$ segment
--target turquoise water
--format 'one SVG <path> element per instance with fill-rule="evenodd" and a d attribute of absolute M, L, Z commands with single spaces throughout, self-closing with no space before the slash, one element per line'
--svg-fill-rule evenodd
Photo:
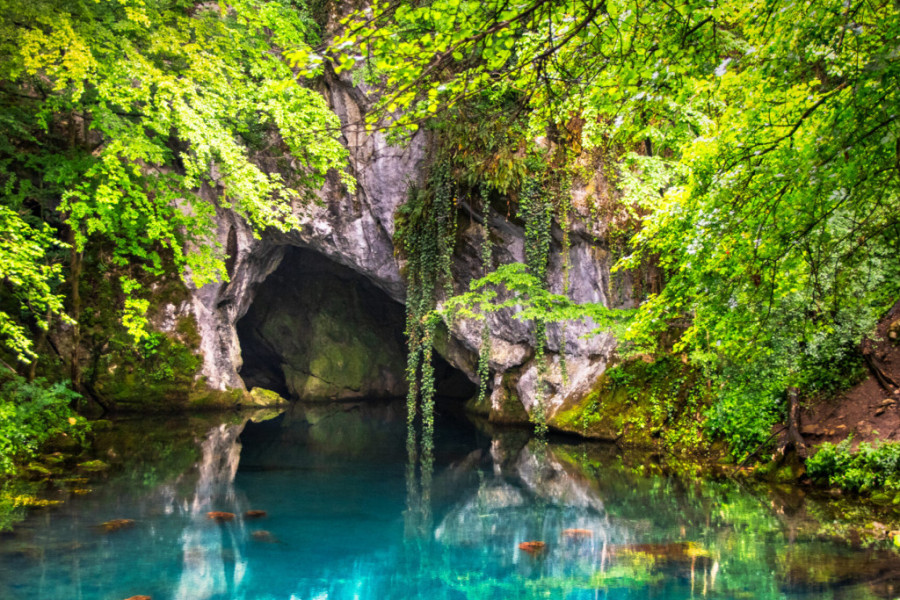
<path fill-rule="evenodd" d="M 122 600 L 139 594 L 161 599 L 373 599 L 558 598 L 563 599 L 672 598 L 893 598 L 900 595 L 900 559 L 886 545 L 843 542 L 833 534 L 845 532 L 832 517 L 830 504 L 791 488 L 747 487 L 736 482 L 669 474 L 651 458 L 622 454 L 613 447 L 557 441 L 542 446 L 522 431 L 489 432 L 460 419 L 440 419 L 432 469 L 418 457 L 411 469 L 406 448 L 402 407 L 375 404 L 299 408 L 260 423 L 234 417 L 229 423 L 122 423 L 100 442 L 112 471 L 80 485 L 92 490 L 57 507 L 35 512 L 12 533 L 0 536 L 0 599 Z M 211 510 L 235 513 L 234 520 L 218 522 L 206 516 Z M 99 526 L 116 518 L 134 521 L 117 529 Z M 536 553 L 519 549 L 523 542 L 543 542 Z M 253 519 L 243 516 L 248 509 L 267 511 L 264 517 Z"/>

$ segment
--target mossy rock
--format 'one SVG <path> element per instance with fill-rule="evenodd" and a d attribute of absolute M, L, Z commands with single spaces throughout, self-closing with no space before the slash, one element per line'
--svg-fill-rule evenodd
<path fill-rule="evenodd" d="M 573 433 L 585 438 L 607 441 L 615 441 L 630 433 L 633 437 L 635 433 L 643 430 L 644 426 L 634 427 L 635 423 L 643 424 L 646 420 L 646 416 L 638 405 L 631 403 L 625 390 L 612 388 L 604 375 L 599 378 L 591 391 L 583 396 L 571 396 L 565 399 L 562 405 L 548 420 L 548 424 L 551 428 L 568 433 Z"/>
<path fill-rule="evenodd" d="M 54 465 L 58 465 L 64 463 L 71 456 L 58 452 L 54 452 L 52 453 L 43 455 L 41 459 L 45 464 Z"/>
<path fill-rule="evenodd" d="M 284 405 L 288 403 L 283 397 L 276 392 L 260 387 L 254 387 L 249 393 L 248 397 L 252 406 L 271 407 Z"/>
<path fill-rule="evenodd" d="M 185 409 L 191 393 L 197 389 L 197 375 L 202 364 L 199 330 L 193 315 L 185 306 L 191 295 L 174 267 L 161 276 L 142 275 L 141 283 L 149 294 L 150 306 L 145 315 L 149 324 L 148 336 L 136 341 L 121 323 L 121 293 L 115 272 L 96 246 L 86 251 L 84 270 L 81 280 L 82 297 L 87 299 L 79 318 L 85 352 L 83 377 L 101 398 L 116 411 L 167 412 Z"/>
<path fill-rule="evenodd" d="M 43 478 L 53 477 L 54 471 L 42 464 L 35 462 L 31 462 L 24 467 L 24 470 L 30 477 Z"/>
<path fill-rule="evenodd" d="M 487 394 L 480 400 L 477 394 L 465 403 L 465 410 L 471 414 L 486 418 L 490 423 L 507 424 L 529 423 L 528 415 L 516 392 L 516 374 L 507 373 L 502 376 L 501 388 L 492 394 Z M 493 401 L 494 396 L 500 401 L 495 408 Z"/>
<path fill-rule="evenodd" d="M 548 425 L 554 429 L 592 439 L 611 441 L 630 447 L 661 447 L 678 454 L 694 456 L 711 453 L 702 431 L 702 415 L 706 406 L 704 397 L 698 395 L 693 372 L 680 361 L 668 356 L 653 362 L 637 359 L 608 368 L 596 381 L 587 394 L 571 394 L 548 419 Z"/>
<path fill-rule="evenodd" d="M 191 410 L 198 410 L 202 411 L 206 410 L 213 411 L 230 410 L 238 408 L 243 404 L 253 404 L 249 399 L 250 395 L 245 391 L 237 388 L 225 390 L 206 390 L 202 389 L 191 393 L 188 397 L 186 407 Z"/>
<path fill-rule="evenodd" d="M 485 394 L 480 400 L 479 395 L 476 395 L 466 402 L 465 407 L 466 411 L 472 414 L 484 417 L 489 417 L 492 408 L 490 396 L 489 394 Z"/>
<path fill-rule="evenodd" d="M 871 495 L 871 501 L 876 504 L 884 506 L 892 504 L 894 499 L 892 494 L 886 492 L 880 491 L 881 492 L 876 492 Z"/>
<path fill-rule="evenodd" d="M 611 414 L 608 406 L 601 410 L 601 406 L 598 402 L 599 392 L 593 392 L 579 400 L 567 400 L 563 405 L 548 421 L 548 425 L 557 430 L 569 433 L 574 433 L 586 438 L 608 441 L 615 441 L 620 437 L 622 424 L 618 423 L 620 415 L 615 412 Z"/>
<path fill-rule="evenodd" d="M 499 401 L 495 407 L 492 397 L 486 398 L 488 420 L 493 423 L 510 424 L 518 424 L 529 423 L 529 416 L 517 393 L 516 388 L 517 374 L 507 373 L 503 375 L 500 390 L 495 391 Z"/>
<path fill-rule="evenodd" d="M 98 459 L 96 460 L 92 460 L 81 463 L 78 464 L 78 468 L 83 471 L 94 472 L 107 471 L 110 467 L 110 465 Z"/>

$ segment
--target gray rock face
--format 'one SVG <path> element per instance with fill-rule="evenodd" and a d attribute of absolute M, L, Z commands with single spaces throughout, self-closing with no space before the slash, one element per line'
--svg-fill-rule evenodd
<path fill-rule="evenodd" d="M 281 263 L 287 246 L 310 249 L 358 273 L 397 302 L 404 302 L 405 284 L 392 241 L 395 211 L 406 201 L 410 183 L 422 183 L 429 137 L 420 131 L 404 146 L 390 146 L 381 133 L 366 134 L 361 124 L 368 103 L 364 94 L 347 81 L 328 75 L 322 90 L 342 122 L 345 142 L 350 151 L 350 169 L 358 183 L 357 190 L 350 194 L 334 175 L 318 193 L 321 202 L 294 206 L 303 227 L 289 233 L 265 232 L 258 238 L 236 214 L 226 211 L 218 212 L 218 242 L 228 249 L 230 281 L 192 290 L 192 309 L 198 323 L 204 362 L 201 373 L 210 389 L 245 388 L 240 373 L 243 361 L 236 325 L 253 303 L 258 287 Z M 616 342 L 607 334 L 583 337 L 594 328 L 593 323 L 573 323 L 566 326 L 565 338 L 560 327 L 548 328 L 548 349 L 553 365 L 548 376 L 551 392 L 547 400 L 551 415 L 568 397 L 585 394 L 591 383 L 605 368 Z M 570 280 L 569 295 L 578 302 L 596 302 L 623 307 L 627 306 L 631 288 L 627 280 L 618 282 L 616 293 L 610 293 L 609 255 L 594 237 L 603 233 L 574 218 L 569 253 Z M 537 370 L 533 357 L 534 335 L 530 325 L 506 313 L 491 316 L 492 350 L 490 365 L 495 380 L 506 377 L 506 392 L 513 390 L 526 408 L 532 407 Z M 454 366 L 465 372 L 474 381 L 481 332 L 480 324 L 464 321 L 456 322 L 438 351 Z M 479 275 L 481 227 L 461 217 L 453 268 L 456 292 L 466 290 L 469 281 Z M 494 243 L 496 264 L 524 260 L 523 230 L 504 215 L 491 213 L 488 219 Z M 550 269 L 551 288 L 559 293 L 563 287 L 563 267 L 560 255 L 561 233 L 556 229 Z M 564 384 L 560 373 L 558 353 L 566 352 L 569 377 Z M 583 189 L 573 192 L 577 217 Z M 500 404 L 500 386 L 495 386 L 492 404 Z"/>

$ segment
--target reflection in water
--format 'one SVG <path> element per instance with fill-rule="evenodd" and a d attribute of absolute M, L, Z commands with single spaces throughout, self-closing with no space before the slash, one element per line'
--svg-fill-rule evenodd
<path fill-rule="evenodd" d="M 145 594 L 157 600 L 180 599 L 404 599 L 557 598 L 567 600 L 603 598 L 820 598 L 849 600 L 898 597 L 900 565 L 896 551 L 832 541 L 822 534 L 837 527 L 832 503 L 807 498 L 797 489 L 759 486 L 748 489 L 729 480 L 718 481 L 666 474 L 652 462 L 603 445 L 538 444 L 520 431 L 485 433 L 467 424 L 443 423 L 436 428 L 432 454 L 417 446 L 406 447 L 404 407 L 362 403 L 296 408 L 284 416 L 260 424 L 203 426 L 192 454 L 174 450 L 178 433 L 159 433 L 158 452 L 140 463 L 126 464 L 107 482 L 94 482 L 95 494 L 76 498 L 57 510 L 34 514 L 15 535 L 0 538 L 0 598 L 110 600 Z M 118 518 L 134 519 L 134 526 L 104 533 L 95 525 Z M 220 522 L 207 518 L 207 511 L 234 512 L 234 520 Z M 247 509 L 263 509 L 267 514 L 251 522 L 243 517 Z M 163 468 L 164 462 L 178 459 L 179 468 Z M 123 447 L 138 447 L 128 438 Z"/>
<path fill-rule="evenodd" d="M 243 423 L 239 425 L 220 425 L 211 429 L 201 446 L 202 452 L 195 494 L 187 506 L 190 520 L 181 536 L 183 567 L 175 598 L 205 600 L 218 596 L 232 598 L 241 586 L 247 565 L 241 551 L 246 533 L 241 518 L 243 511 L 235 495 L 234 480 L 240 460 L 241 446 L 237 439 L 244 427 Z M 206 512 L 227 510 L 235 515 L 235 519 L 226 521 L 215 520 L 219 526 L 212 528 Z"/>
<path fill-rule="evenodd" d="M 404 515 L 404 525 L 405 537 L 410 540 L 429 538 L 433 523 L 432 508 L 432 484 L 434 465 L 433 430 L 425 428 L 423 432 L 421 452 L 417 442 L 415 428 L 410 428 L 407 435 L 407 459 L 405 477 L 407 497 L 406 508 Z"/>

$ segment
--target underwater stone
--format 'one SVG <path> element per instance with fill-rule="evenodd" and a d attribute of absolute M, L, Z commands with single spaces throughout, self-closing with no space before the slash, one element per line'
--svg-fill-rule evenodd
<path fill-rule="evenodd" d="M 232 521 L 235 517 L 234 513 L 219 511 L 211 511 L 207 513 L 207 517 L 218 522 Z"/>
<path fill-rule="evenodd" d="M 518 548 L 530 554 L 535 555 L 543 552 L 546 548 L 545 542 L 539 541 L 526 541 L 528 542 L 523 542 L 518 545 Z"/>
<path fill-rule="evenodd" d="M 124 529 L 132 528 L 135 524 L 134 519 L 114 519 L 100 524 L 98 527 L 102 532 L 109 533 L 115 532 Z"/>

